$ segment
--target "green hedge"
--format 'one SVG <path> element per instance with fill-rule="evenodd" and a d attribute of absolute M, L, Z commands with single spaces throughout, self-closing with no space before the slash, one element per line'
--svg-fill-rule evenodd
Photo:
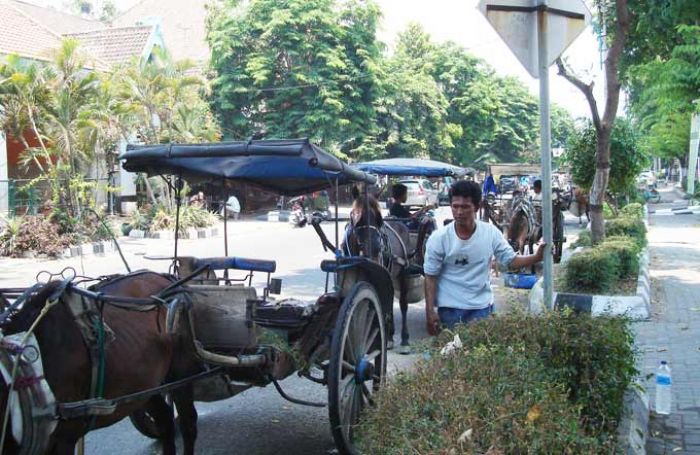
<path fill-rule="evenodd" d="M 605 228 L 607 236 L 623 236 L 632 237 L 637 242 L 639 246 L 643 248 L 647 244 L 646 235 L 646 229 L 643 220 L 634 217 L 624 216 L 606 222 Z"/>
<path fill-rule="evenodd" d="M 626 205 L 620 210 L 620 214 L 624 217 L 629 217 L 637 219 L 642 219 L 644 214 L 644 209 L 642 204 L 638 203 L 631 203 Z"/>
<path fill-rule="evenodd" d="M 612 249 L 596 248 L 582 252 L 571 257 L 566 264 L 564 277 L 565 287 L 564 291 L 580 293 L 590 293 L 597 294 L 607 292 L 617 281 L 619 274 L 620 260 Z"/>
<path fill-rule="evenodd" d="M 639 260 L 640 248 L 637 242 L 633 239 L 629 237 L 619 236 L 614 236 L 605 239 L 603 243 L 596 248 L 617 256 L 618 264 L 618 278 L 625 279 L 635 277 L 639 274 Z"/>
<path fill-rule="evenodd" d="M 401 375 L 376 395 L 377 406 L 366 413 L 357 429 L 362 454 L 445 453 L 516 453 L 543 453 L 572 454 L 615 453 L 615 433 L 623 408 L 623 395 L 636 373 L 633 340 L 627 320 L 620 318 L 600 318 L 553 311 L 541 317 L 521 314 L 492 318 L 467 326 L 458 326 L 456 330 L 464 343 L 464 348 L 446 356 L 438 355 L 435 349 L 451 339 L 452 333 L 444 332 L 437 339 L 430 358 L 419 363 L 416 373 Z"/>

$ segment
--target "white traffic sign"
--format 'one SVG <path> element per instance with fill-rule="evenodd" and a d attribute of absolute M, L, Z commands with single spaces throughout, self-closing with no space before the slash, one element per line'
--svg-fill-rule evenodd
<path fill-rule="evenodd" d="M 548 45 L 548 66 L 550 66 L 583 31 L 592 18 L 590 12 L 582 0 L 480 0 L 479 9 L 499 35 L 530 74 L 535 78 L 539 78 L 538 59 L 538 50 L 539 46 L 537 24 L 539 11 L 545 11 L 547 17 L 546 22 L 546 41 Z"/>

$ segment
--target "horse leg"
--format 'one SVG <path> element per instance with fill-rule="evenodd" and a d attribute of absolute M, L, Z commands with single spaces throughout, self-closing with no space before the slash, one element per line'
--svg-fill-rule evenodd
<path fill-rule="evenodd" d="M 172 407 L 166 403 L 164 396 L 160 395 L 155 395 L 150 397 L 145 407 L 147 411 L 152 417 L 157 425 L 162 431 L 162 449 L 163 455 L 176 455 L 175 436 L 174 415 Z"/>
<path fill-rule="evenodd" d="M 48 453 L 52 455 L 74 455 L 76 447 L 78 440 L 72 440 L 56 439 L 49 450 Z"/>
<path fill-rule="evenodd" d="M 180 430 L 183 438 L 184 455 L 193 455 L 195 442 L 197 437 L 197 423 L 198 415 L 194 405 L 193 390 L 193 385 L 189 384 L 173 392 L 173 400 L 177 408 L 178 413 Z"/>
<path fill-rule="evenodd" d="M 400 279 L 400 299 L 399 299 L 402 323 L 401 334 L 401 346 L 405 348 L 409 346 L 409 334 L 407 326 L 407 317 L 408 303 L 407 298 L 408 288 L 408 281 L 403 273 Z M 408 353 L 408 350 L 404 348 L 403 353 Z"/>

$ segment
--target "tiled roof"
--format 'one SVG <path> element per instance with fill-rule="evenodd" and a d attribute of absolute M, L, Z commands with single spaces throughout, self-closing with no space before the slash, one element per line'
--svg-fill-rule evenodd
<path fill-rule="evenodd" d="M 109 28 L 85 33 L 66 34 L 65 37 L 73 37 L 79 40 L 83 49 L 87 52 L 110 65 L 126 63 L 134 57 L 140 57 L 146 46 L 153 31 L 153 26 L 136 26 L 130 27 Z"/>
<path fill-rule="evenodd" d="M 99 21 L 85 18 L 80 16 L 62 12 L 50 7 L 44 7 L 32 4 L 24 1 L 12 0 L 6 0 L 16 8 L 22 11 L 49 30 L 60 35 L 70 33 L 77 33 L 91 31 L 106 28 L 106 25 Z"/>
<path fill-rule="evenodd" d="M 161 28 L 164 42 L 174 60 L 189 59 L 199 62 L 206 62 L 209 58 L 209 50 L 206 41 L 206 8 L 207 0 L 142 0 L 119 17 L 114 20 L 114 25 L 120 27 L 137 25 L 151 18 L 159 18 L 161 22 Z"/>
<path fill-rule="evenodd" d="M 17 54 L 24 57 L 43 60 L 49 59 L 52 50 L 56 49 L 60 46 L 61 38 L 58 34 L 52 32 L 35 21 L 25 12 L 15 7 L 14 1 L 0 0 L 0 54 Z"/>

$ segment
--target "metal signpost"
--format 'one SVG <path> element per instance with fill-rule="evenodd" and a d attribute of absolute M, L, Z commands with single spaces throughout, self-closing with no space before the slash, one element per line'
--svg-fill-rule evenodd
<path fill-rule="evenodd" d="M 549 309 L 553 309 L 553 292 L 552 279 L 553 261 L 551 251 L 553 239 L 551 163 L 549 95 L 549 67 L 585 28 L 590 21 L 590 13 L 582 0 L 480 0 L 479 9 L 514 54 L 532 76 L 540 79 L 540 103 L 542 203 L 543 238 L 546 243 L 543 274 L 544 305 Z"/>

